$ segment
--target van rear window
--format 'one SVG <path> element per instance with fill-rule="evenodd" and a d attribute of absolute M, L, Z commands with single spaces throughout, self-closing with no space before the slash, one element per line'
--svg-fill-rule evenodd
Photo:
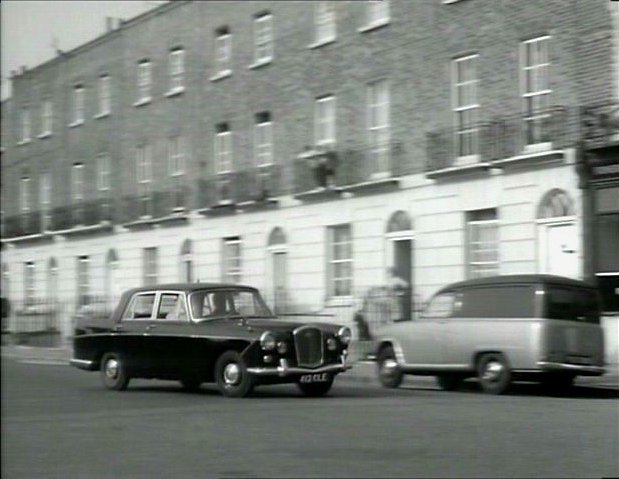
<path fill-rule="evenodd" d="M 591 290 L 574 288 L 561 286 L 550 286 L 546 288 L 545 301 L 545 313 L 544 317 L 551 319 L 558 319 L 599 324 L 599 305 L 597 296 L 595 292 Z"/>

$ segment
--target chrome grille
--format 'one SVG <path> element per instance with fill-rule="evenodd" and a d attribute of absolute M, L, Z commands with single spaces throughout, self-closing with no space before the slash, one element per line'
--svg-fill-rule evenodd
<path fill-rule="evenodd" d="M 304 326 L 294 330 L 294 341 L 296 353 L 297 363 L 299 367 L 307 367 L 311 368 L 320 366 L 323 362 L 324 350 L 324 343 L 321 330 L 315 327 L 308 326 Z"/>

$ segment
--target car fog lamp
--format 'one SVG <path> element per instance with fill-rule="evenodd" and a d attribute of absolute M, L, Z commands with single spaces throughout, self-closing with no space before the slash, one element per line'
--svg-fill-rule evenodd
<path fill-rule="evenodd" d="M 327 341 L 327 346 L 328 350 L 333 351 L 335 351 L 337 348 L 337 341 L 333 338 L 328 338 Z"/>
<path fill-rule="evenodd" d="M 278 342 L 277 343 L 277 352 L 280 354 L 285 354 L 287 351 L 288 353 L 288 344 L 284 341 L 280 341 Z"/>
<path fill-rule="evenodd" d="M 350 329 L 347 327 L 342 327 L 338 330 L 337 335 L 341 343 L 346 346 L 350 343 L 351 338 L 352 334 Z"/>
<path fill-rule="evenodd" d="M 273 356 L 271 355 L 264 355 L 263 358 L 263 362 L 265 363 L 269 363 L 273 362 Z"/>
<path fill-rule="evenodd" d="M 262 349 L 266 351 L 270 351 L 275 349 L 276 345 L 276 343 L 275 338 L 273 334 L 267 331 L 266 331 L 261 335 L 260 340 L 260 344 Z"/>

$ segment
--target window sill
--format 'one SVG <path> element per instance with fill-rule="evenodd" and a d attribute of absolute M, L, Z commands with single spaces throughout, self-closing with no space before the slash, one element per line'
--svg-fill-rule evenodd
<path fill-rule="evenodd" d="M 106 112 L 102 112 L 97 114 L 92 118 L 94 119 L 98 119 L 105 118 L 111 115 L 109 111 Z"/>
<path fill-rule="evenodd" d="M 164 96 L 169 98 L 172 97 L 180 95 L 184 93 L 185 89 L 184 87 L 177 87 L 165 93 Z"/>
<path fill-rule="evenodd" d="M 149 104 L 151 101 L 151 97 L 146 97 L 139 100 L 134 103 L 133 104 L 134 107 L 138 107 Z"/>
<path fill-rule="evenodd" d="M 31 143 L 32 140 L 30 139 L 24 139 L 20 141 L 16 144 L 19 146 L 25 145 Z"/>
<path fill-rule="evenodd" d="M 232 76 L 232 71 L 230 70 L 224 70 L 220 72 L 211 77 L 210 76 L 210 81 L 215 82 Z"/>
<path fill-rule="evenodd" d="M 78 127 L 84 124 L 84 120 L 83 119 L 81 120 L 77 120 L 73 122 L 68 125 L 69 128 L 73 128 Z"/>
<path fill-rule="evenodd" d="M 43 139 L 47 138 L 51 136 L 51 131 L 45 131 L 47 132 L 43 132 L 36 137 L 39 139 Z"/>
<path fill-rule="evenodd" d="M 308 49 L 314 49 L 327 45 L 334 43 L 335 43 L 336 39 L 334 36 L 333 38 L 321 40 L 315 42 L 307 46 Z"/>
<path fill-rule="evenodd" d="M 358 32 L 363 33 L 375 30 L 381 28 L 390 24 L 390 20 L 388 19 L 383 19 L 385 20 L 378 21 L 371 24 L 366 25 L 358 29 Z"/>
<path fill-rule="evenodd" d="M 272 63 L 272 57 L 271 57 L 263 59 L 259 60 L 258 60 L 250 65 L 249 64 L 248 69 L 256 69 Z"/>

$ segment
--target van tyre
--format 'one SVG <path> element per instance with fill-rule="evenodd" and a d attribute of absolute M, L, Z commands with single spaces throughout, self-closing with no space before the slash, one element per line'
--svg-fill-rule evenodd
<path fill-rule="evenodd" d="M 378 370 L 378 377 L 382 386 L 386 388 L 398 388 L 402 382 L 403 378 L 403 374 L 397 363 L 396 357 L 392 347 L 384 347 L 379 353 L 377 358 Z"/>
<path fill-rule="evenodd" d="M 477 363 L 477 376 L 483 392 L 490 394 L 501 394 L 507 390 L 511 382 L 511 369 L 507 360 L 503 354 L 499 353 L 489 353 L 481 355 Z"/>
<path fill-rule="evenodd" d="M 124 359 L 119 353 L 111 352 L 103 355 L 100 365 L 100 372 L 103 385 L 108 389 L 112 390 L 123 391 L 127 389 L 130 378 L 127 373 Z"/>
<path fill-rule="evenodd" d="M 230 350 L 223 353 L 218 359 L 215 365 L 215 380 L 218 388 L 223 395 L 229 397 L 245 397 L 250 394 L 254 386 L 254 380 L 248 372 L 244 361 L 239 352 Z"/>

